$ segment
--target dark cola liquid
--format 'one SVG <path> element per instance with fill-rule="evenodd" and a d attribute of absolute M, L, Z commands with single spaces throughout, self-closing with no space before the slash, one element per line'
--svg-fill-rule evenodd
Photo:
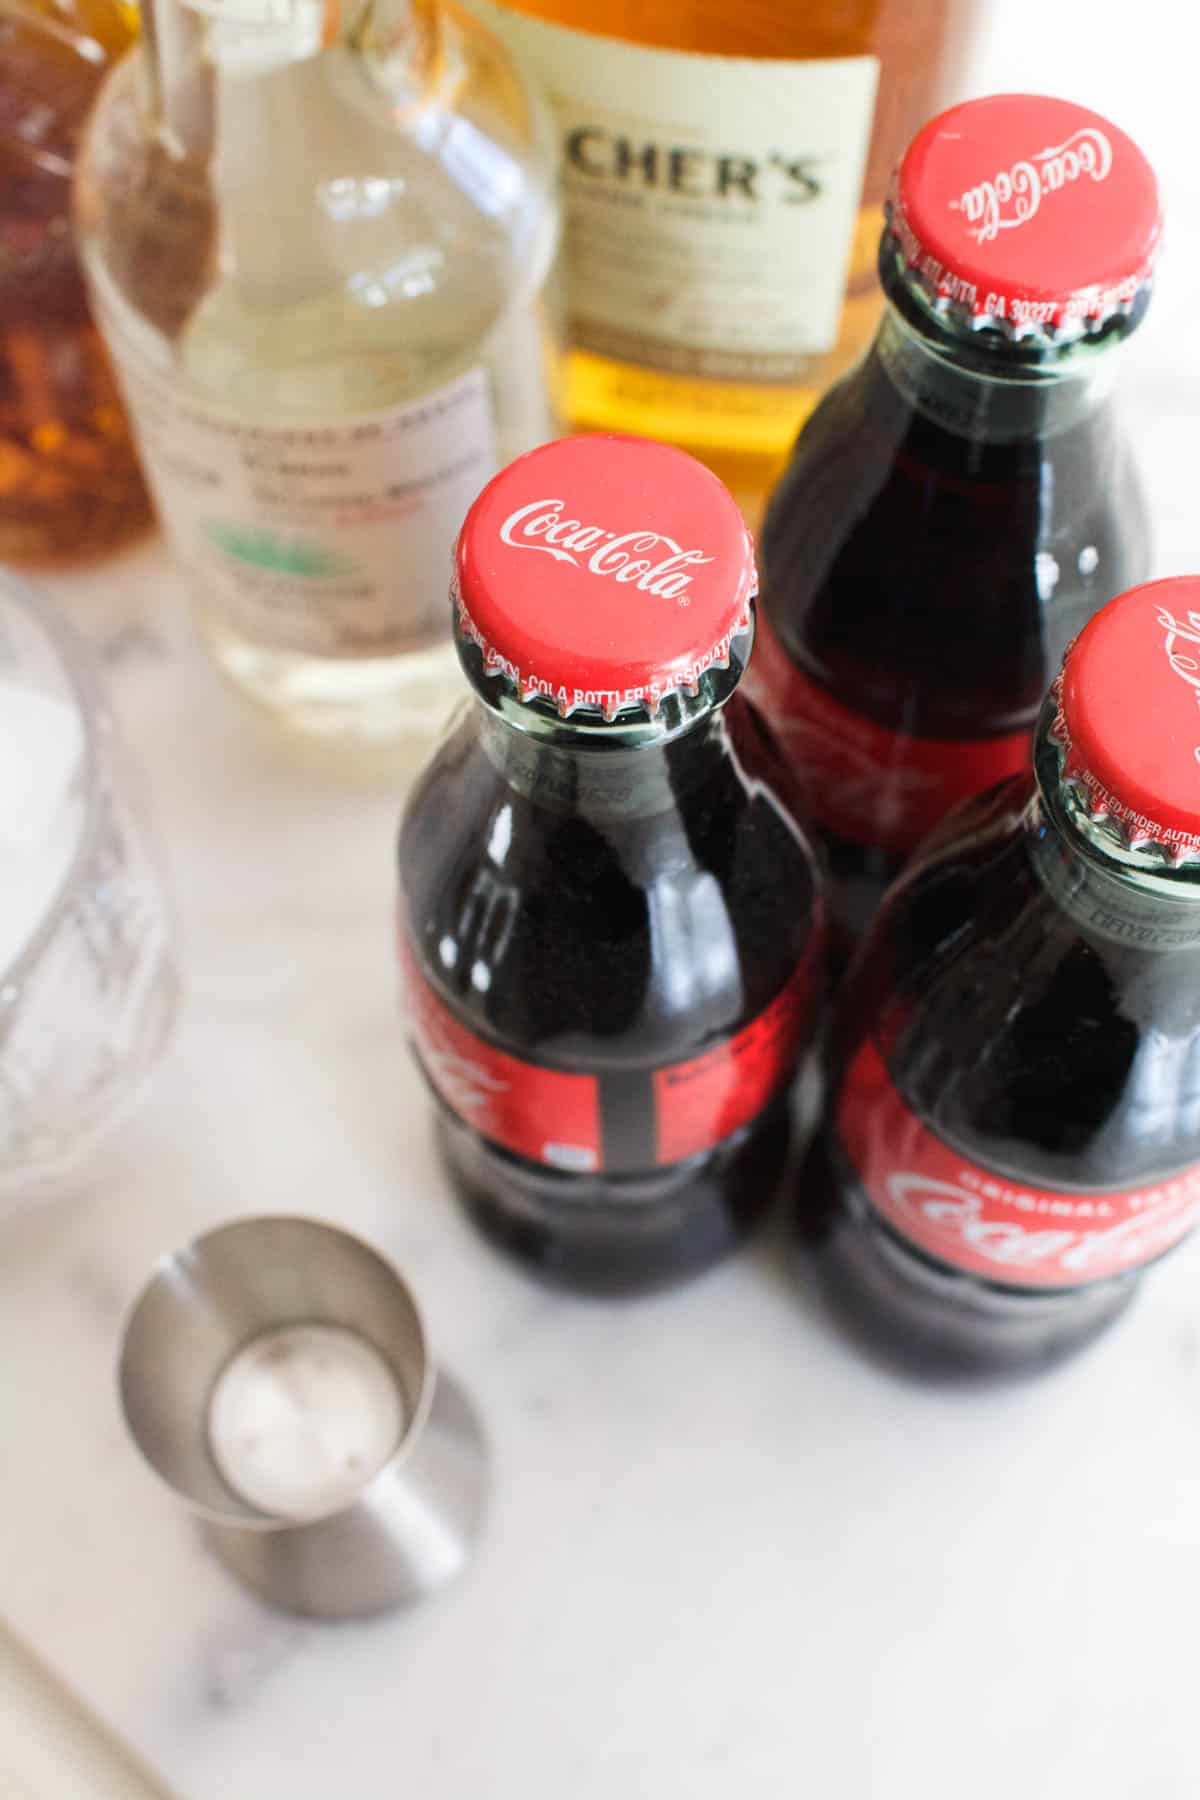
<path fill-rule="evenodd" d="M 762 540 L 763 605 L 786 655 L 807 677 L 847 707 L 890 732 L 937 740 L 995 739 L 1032 731 L 1038 706 L 1069 641 L 1102 604 L 1147 574 L 1148 540 L 1144 501 L 1104 400 L 1064 430 L 1039 436 L 1033 420 L 1044 402 L 1030 398 L 1030 434 L 1016 441 L 986 442 L 988 430 L 1012 431 L 1023 401 L 995 382 L 964 385 L 943 368 L 932 375 L 931 404 L 965 411 L 953 430 L 922 414 L 901 394 L 877 350 L 821 403 L 805 427 L 768 510 Z M 881 848 L 866 813 L 841 829 L 824 817 L 813 826 L 830 860 L 834 922 L 847 948 L 861 933 L 913 846 Z M 866 779 L 885 809 L 896 776 L 876 769 Z M 982 788 L 1021 765 L 1019 749 L 967 789 Z M 901 779 L 906 759 L 900 742 L 895 748 Z"/>
<path fill-rule="evenodd" d="M 798 1212 L 804 1238 L 817 1252 L 827 1292 L 856 1335 L 908 1363 L 940 1374 L 1025 1368 L 1055 1360 L 1106 1325 L 1133 1295 L 1138 1269 L 1076 1289 L 1022 1290 L 950 1266 L 902 1238 L 868 1201 L 835 1129 L 840 1081 L 865 1040 L 873 1039 L 906 1106 L 956 1152 L 1002 1179 L 1043 1189 L 1089 1192 L 1140 1188 L 1168 1178 L 1200 1160 L 1200 948 L 1148 951 L 1081 927 L 1050 894 L 1033 865 L 1034 839 L 1022 818 L 1031 784 L 1018 778 L 960 810 L 945 843 L 931 847 L 890 894 L 845 985 L 831 1040 L 833 1079 L 825 1123 L 801 1177 Z M 1065 881 L 1077 878 L 1064 851 Z"/>
<path fill-rule="evenodd" d="M 437 1130 L 457 1193 L 488 1237 L 540 1271 L 576 1286 L 609 1291 L 653 1286 L 707 1265 L 738 1244 L 776 1195 L 791 1136 L 786 1081 L 759 1116 L 706 1151 L 670 1167 L 655 1166 L 654 1072 L 734 1035 L 773 1001 L 807 955 L 819 966 L 816 877 L 808 845 L 779 798 L 788 784 L 752 708 L 736 695 L 725 709 L 668 745 L 624 753 L 599 808 L 571 805 L 572 755 L 558 750 L 546 764 L 548 805 L 513 786 L 481 746 L 475 718 L 463 723 L 422 777 L 405 812 L 400 841 L 402 903 L 422 974 L 457 1018 L 488 1043 L 530 1063 L 597 1076 L 604 1173 L 576 1173 L 543 1166 L 485 1139 L 440 1099 Z"/>

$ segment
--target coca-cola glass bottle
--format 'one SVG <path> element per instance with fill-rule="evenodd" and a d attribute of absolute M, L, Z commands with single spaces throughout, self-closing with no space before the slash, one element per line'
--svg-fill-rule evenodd
<path fill-rule="evenodd" d="M 1052 1359 L 1106 1325 L 1132 1296 L 1142 1269 L 1186 1235 L 1200 1207 L 1200 577 L 1141 585 L 1104 608 L 1073 645 L 1040 720 L 1033 773 L 1014 777 L 957 809 L 891 890 L 847 979 L 832 1036 L 833 1079 L 825 1126 L 801 1181 L 800 1204 L 835 1302 L 873 1336 L 922 1361 L 955 1369 L 1016 1367 Z"/>
<path fill-rule="evenodd" d="M 752 638 L 753 553 L 741 515 L 717 479 L 685 453 L 646 440 L 598 435 L 564 439 L 523 456 L 492 481 L 470 509 L 457 546 L 456 638 L 475 698 L 415 785 L 400 830 L 401 943 L 414 1048 L 435 1099 L 441 1146 L 454 1186 L 485 1234 L 540 1270 L 577 1286 L 615 1290 L 651 1286 L 706 1264 L 733 1246 L 773 1199 L 789 1142 L 789 1088 L 810 1035 L 822 956 L 822 902 L 812 852 L 787 803 L 788 781 L 769 736 L 737 688 Z"/>
<path fill-rule="evenodd" d="M 759 646 L 749 686 L 782 740 L 832 867 L 831 920 L 843 948 L 857 938 L 904 859 L 951 805 L 1025 766 L 1038 707 L 1068 641 L 1102 604 L 1150 572 L 1144 502 L 1111 403 L 1114 352 L 1144 316 L 1161 227 L 1155 174 L 1131 139 L 1092 111 L 1057 99 L 1010 94 L 964 103 L 933 119 L 911 144 L 894 179 L 879 259 L 887 307 L 871 351 L 810 417 L 770 505 L 763 535 Z"/>

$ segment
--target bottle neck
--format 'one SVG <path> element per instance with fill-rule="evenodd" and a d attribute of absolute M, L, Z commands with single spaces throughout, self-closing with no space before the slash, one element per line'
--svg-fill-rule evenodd
<path fill-rule="evenodd" d="M 967 344 L 959 347 L 947 333 L 937 336 L 923 329 L 916 313 L 910 318 L 891 294 L 872 352 L 895 390 L 913 411 L 950 433 L 978 443 L 1005 444 L 1051 438 L 1069 430 L 1097 413 L 1112 394 L 1115 343 L 1076 351 L 1075 355 L 1037 367 L 1025 363 L 1006 368 L 1002 356 L 975 357 Z"/>
<path fill-rule="evenodd" d="M 603 732 L 575 732 L 561 726 L 551 731 L 537 714 L 521 720 L 477 697 L 480 740 L 485 754 L 507 784 L 536 806 L 560 815 L 584 818 L 598 824 L 646 819 L 676 810 L 681 800 L 712 774 L 725 749 L 720 709 L 709 710 L 672 735 L 656 739 L 641 731 L 609 727 Z"/>
<path fill-rule="evenodd" d="M 141 57 L 143 107 L 174 154 L 207 160 L 216 137 L 223 88 L 226 106 L 239 89 L 330 50 L 345 49 L 356 57 L 397 107 L 420 101 L 436 86 L 447 57 L 440 0 L 354 0 L 347 6 L 336 0 L 243 0 L 232 16 L 215 16 L 193 0 L 147 0 Z M 269 159 L 273 146 L 265 145 L 260 154 Z"/>
<path fill-rule="evenodd" d="M 1075 922 L 1087 936 L 1153 954 L 1200 947 L 1200 893 L 1181 894 L 1151 887 L 1144 877 L 1131 876 L 1118 866 L 1103 864 L 1059 828 L 1040 794 L 1031 801 L 1026 820 L 1034 869 L 1055 904 Z"/>
<path fill-rule="evenodd" d="M 1057 906 L 1091 939 L 1099 939 L 1151 956 L 1200 948 L 1200 864 L 1169 866 L 1155 848 L 1133 850 L 1121 844 L 1110 823 L 1090 821 L 1063 776 L 1065 756 L 1051 729 L 1056 709 L 1051 699 L 1043 710 L 1035 746 L 1036 791 L 1024 817 L 1034 871 Z"/>

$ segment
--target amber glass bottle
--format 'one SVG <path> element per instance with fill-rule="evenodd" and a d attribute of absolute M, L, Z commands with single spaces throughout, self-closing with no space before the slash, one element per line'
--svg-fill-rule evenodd
<path fill-rule="evenodd" d="M 561 130 L 568 205 L 572 346 L 567 407 L 577 428 L 632 431 L 671 440 L 705 459 L 755 512 L 804 415 L 869 339 L 878 312 L 874 267 L 886 182 L 904 144 L 956 77 L 974 0 L 746 0 L 734 7 L 711 0 L 472 0 L 477 10 L 527 59 L 555 107 Z"/>
<path fill-rule="evenodd" d="M 22 563 L 62 563 L 110 550 L 146 528 L 151 514 L 124 414 L 105 352 L 89 316 L 70 226 L 70 184 L 78 134 L 105 68 L 134 40 L 136 10 L 113 0 L 0 0 L 0 560 Z"/>

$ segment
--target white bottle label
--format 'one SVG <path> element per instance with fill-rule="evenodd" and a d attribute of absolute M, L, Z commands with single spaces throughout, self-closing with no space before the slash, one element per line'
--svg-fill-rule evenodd
<path fill-rule="evenodd" d="M 836 337 L 872 122 L 879 61 L 870 56 L 803 61 L 742 58 L 652 49 L 518 15 L 487 0 L 471 0 L 474 8 L 526 64 L 552 102 L 560 128 L 567 196 L 571 337 L 575 347 L 661 370 L 702 377 L 781 383 L 801 377 L 806 357 L 829 349 Z"/>
<path fill-rule="evenodd" d="M 312 422 L 260 424 L 217 408 L 120 357 L 120 372 L 161 519 L 211 621 L 265 648 L 332 657 L 383 656 L 420 647 L 448 628 L 452 544 L 468 507 L 498 466 L 487 378 L 479 367 L 419 401 L 362 416 Z"/>

